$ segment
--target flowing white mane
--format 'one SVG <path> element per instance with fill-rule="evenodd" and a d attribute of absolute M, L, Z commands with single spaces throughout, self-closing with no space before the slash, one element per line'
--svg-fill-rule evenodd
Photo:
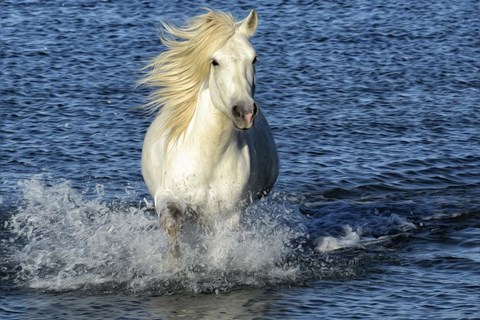
<path fill-rule="evenodd" d="M 176 27 L 163 23 L 164 28 L 166 32 L 162 33 L 161 41 L 168 48 L 147 66 L 150 70 L 146 76 L 140 83 L 158 88 L 150 96 L 150 101 L 145 107 L 151 111 L 155 111 L 161 108 L 160 112 L 165 120 L 158 135 L 167 136 L 167 142 L 178 139 L 185 131 L 194 114 L 200 87 L 209 75 L 211 55 L 225 44 L 228 39 L 235 33 L 236 23 L 233 17 L 228 13 L 209 11 L 207 13 L 197 16 L 188 21 L 185 27 Z"/>

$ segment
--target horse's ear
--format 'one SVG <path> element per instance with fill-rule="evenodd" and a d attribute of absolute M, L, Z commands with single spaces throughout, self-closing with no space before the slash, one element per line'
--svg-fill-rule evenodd
<path fill-rule="evenodd" d="M 257 28 L 258 24 L 258 16 L 255 10 L 251 10 L 248 16 L 243 20 L 239 23 L 239 28 L 238 26 L 239 31 L 245 34 L 249 37 L 253 35 L 255 32 Z"/>

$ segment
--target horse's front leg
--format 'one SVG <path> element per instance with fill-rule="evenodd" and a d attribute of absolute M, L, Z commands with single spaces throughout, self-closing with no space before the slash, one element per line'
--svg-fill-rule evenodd
<path fill-rule="evenodd" d="M 170 245 L 170 253 L 174 258 L 178 258 L 180 254 L 179 239 L 185 214 L 185 208 L 177 202 L 169 199 L 168 201 L 157 202 L 156 208 L 159 216 L 159 221 L 161 226 L 169 237 Z"/>

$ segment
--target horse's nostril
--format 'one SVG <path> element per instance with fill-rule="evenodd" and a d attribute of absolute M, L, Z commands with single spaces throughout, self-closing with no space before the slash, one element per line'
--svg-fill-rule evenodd
<path fill-rule="evenodd" d="M 258 112 L 258 108 L 256 103 L 254 103 L 253 106 L 253 115 L 255 116 Z"/>
<path fill-rule="evenodd" d="M 235 105 L 232 110 L 234 116 L 236 117 L 240 117 L 242 116 L 237 105 Z"/>

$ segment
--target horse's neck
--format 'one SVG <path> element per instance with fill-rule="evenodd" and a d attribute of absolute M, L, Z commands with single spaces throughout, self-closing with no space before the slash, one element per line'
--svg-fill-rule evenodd
<path fill-rule="evenodd" d="M 232 120 L 214 106 L 211 100 L 210 92 L 208 88 L 204 88 L 200 91 L 197 103 L 196 110 L 189 127 L 187 131 L 188 139 L 194 145 L 200 148 L 204 152 L 206 156 L 212 159 L 224 151 L 230 148 L 239 148 L 242 140 L 238 131 L 234 129 Z"/>

